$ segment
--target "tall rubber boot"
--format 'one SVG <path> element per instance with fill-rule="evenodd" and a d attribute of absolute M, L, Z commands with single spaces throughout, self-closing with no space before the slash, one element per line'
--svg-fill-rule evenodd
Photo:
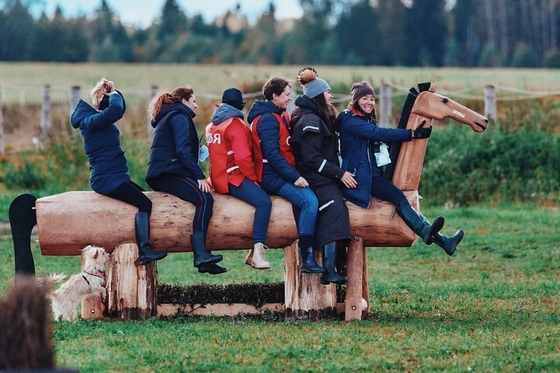
<path fill-rule="evenodd" d="M 342 240 L 337 242 L 336 269 L 339 275 L 346 276 L 347 274 L 347 266 L 348 250 L 347 246 L 350 244 L 346 240 Z"/>
<path fill-rule="evenodd" d="M 204 265 L 213 264 L 217 263 L 223 260 L 223 255 L 213 255 L 207 251 L 205 241 L 205 232 L 199 231 L 195 231 L 190 237 L 192 251 L 194 256 L 193 262 L 195 267 L 199 268 Z"/>
<path fill-rule="evenodd" d="M 301 271 L 305 273 L 322 273 L 324 270 L 324 268 L 318 265 L 314 257 L 313 246 L 314 239 L 313 236 L 300 236 L 298 243 L 300 250 L 302 260 L 301 265 Z"/>
<path fill-rule="evenodd" d="M 412 231 L 418 235 L 428 246 L 433 242 L 435 234 L 440 231 L 444 224 L 444 218 L 440 216 L 436 218 L 432 224 L 429 223 L 426 218 L 416 212 L 410 204 L 407 201 L 400 206 L 397 206 L 397 213 Z"/>
<path fill-rule="evenodd" d="M 337 245 L 337 241 L 326 244 L 323 248 L 323 263 L 324 271 L 320 279 L 321 284 L 325 284 L 326 285 L 332 283 L 339 284 L 343 284 L 347 282 L 347 277 L 338 274 L 335 267 L 336 263 Z"/>
<path fill-rule="evenodd" d="M 150 229 L 150 222 L 149 220 L 150 216 L 148 212 L 138 212 L 135 217 L 135 234 L 138 248 L 139 252 L 139 260 L 141 265 L 144 265 L 150 262 L 159 260 L 165 258 L 168 254 L 164 252 L 154 252 L 149 245 Z"/>
<path fill-rule="evenodd" d="M 453 255 L 458 245 L 463 238 L 464 234 L 463 230 L 459 229 L 456 234 L 450 237 L 437 233 L 434 237 L 434 243 L 443 249 L 449 256 Z"/>

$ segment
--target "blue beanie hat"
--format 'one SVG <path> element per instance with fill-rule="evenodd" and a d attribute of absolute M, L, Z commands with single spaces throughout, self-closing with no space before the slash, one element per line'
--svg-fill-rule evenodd
<path fill-rule="evenodd" d="M 297 80 L 303 87 L 303 94 L 310 98 L 314 98 L 318 96 L 324 92 L 331 89 L 327 82 L 325 80 L 318 78 L 317 72 L 313 67 L 307 67 L 299 71 Z"/>
<path fill-rule="evenodd" d="M 312 98 L 318 96 L 324 92 L 329 90 L 331 89 L 327 82 L 321 78 L 317 78 L 307 83 L 303 86 L 303 92 L 307 97 Z"/>

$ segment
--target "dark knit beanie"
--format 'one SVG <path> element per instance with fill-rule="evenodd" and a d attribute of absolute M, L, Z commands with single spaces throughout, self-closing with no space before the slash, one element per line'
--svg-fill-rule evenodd
<path fill-rule="evenodd" d="M 351 89 L 352 101 L 352 102 L 356 102 L 361 98 L 369 94 L 376 96 L 375 95 L 374 91 L 370 84 L 364 81 L 361 81 L 361 82 L 353 84 Z"/>
<path fill-rule="evenodd" d="M 235 88 L 227 88 L 223 93 L 222 99 L 222 103 L 225 103 L 230 105 L 240 110 L 242 110 L 245 105 L 245 103 L 243 100 L 242 92 L 239 90 Z"/>

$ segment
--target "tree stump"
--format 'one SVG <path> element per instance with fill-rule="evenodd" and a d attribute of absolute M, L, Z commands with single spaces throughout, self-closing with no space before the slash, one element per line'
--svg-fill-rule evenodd
<path fill-rule="evenodd" d="M 138 249 L 136 244 L 124 244 L 116 247 L 111 256 L 111 263 L 107 277 L 107 287 L 108 297 L 107 304 L 109 317 L 116 318 L 121 320 L 140 319 L 146 319 L 152 317 L 157 316 L 157 271 L 155 261 L 145 265 L 140 265 L 138 261 Z"/>
<path fill-rule="evenodd" d="M 284 248 L 285 286 L 285 312 L 287 318 L 307 318 L 312 321 L 320 319 L 331 318 L 336 316 L 337 297 L 336 290 L 336 285 L 332 284 L 326 285 L 321 284 L 319 279 L 321 274 L 306 273 L 302 273 L 300 269 L 301 265 L 301 256 L 297 240 L 292 245 Z M 318 258 L 318 262 L 322 263 L 322 258 Z"/>

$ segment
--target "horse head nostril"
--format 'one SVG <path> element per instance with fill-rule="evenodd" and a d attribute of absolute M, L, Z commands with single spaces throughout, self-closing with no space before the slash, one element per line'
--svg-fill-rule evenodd
<path fill-rule="evenodd" d="M 444 97 L 443 100 L 442 98 L 443 103 L 448 103 L 449 101 L 449 99 Z"/>

